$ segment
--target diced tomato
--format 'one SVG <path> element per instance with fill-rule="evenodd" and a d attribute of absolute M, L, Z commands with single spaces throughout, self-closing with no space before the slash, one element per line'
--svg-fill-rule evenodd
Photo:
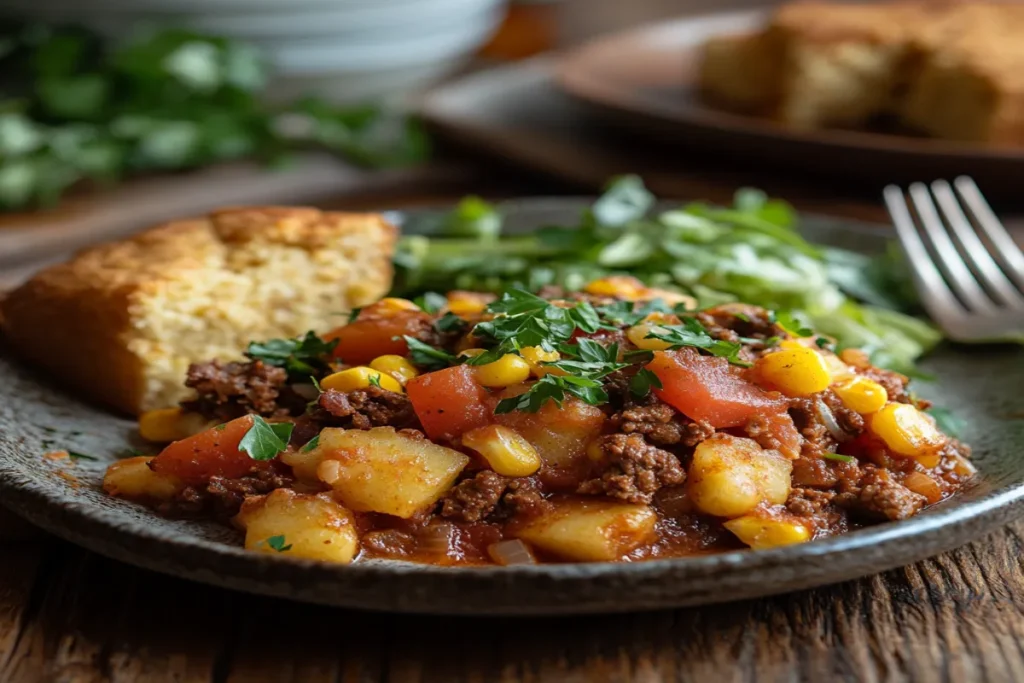
<path fill-rule="evenodd" d="M 415 336 L 429 324 L 430 317 L 423 312 L 410 310 L 393 312 L 385 314 L 364 311 L 355 321 L 325 335 L 325 340 L 339 339 L 338 343 L 334 351 L 334 356 L 345 363 L 352 365 L 366 364 L 378 356 L 391 354 L 403 356 L 409 354 L 406 342 L 402 339 L 403 335 Z"/>
<path fill-rule="evenodd" d="M 492 402 L 486 389 L 477 383 L 471 368 L 465 364 L 425 374 L 408 381 L 406 391 L 416 413 L 428 436 L 432 439 L 452 439 L 471 429 L 489 424 L 493 415 Z"/>
<path fill-rule="evenodd" d="M 647 367 L 656 374 L 663 384 L 663 388 L 654 390 L 659 397 L 695 421 L 706 421 L 715 428 L 740 427 L 756 414 L 781 413 L 787 405 L 785 400 L 776 394 L 766 392 L 740 376 L 724 358 L 699 355 L 694 349 L 683 349 L 678 351 L 657 351 Z"/>
<path fill-rule="evenodd" d="M 775 448 L 787 458 L 794 459 L 799 456 L 803 439 L 796 427 L 791 416 L 785 412 L 781 412 L 764 416 L 768 429 L 768 433 L 779 443 Z"/>
<path fill-rule="evenodd" d="M 222 476 L 228 478 L 238 478 L 250 473 L 255 467 L 267 467 L 266 463 L 255 461 L 245 452 L 239 450 L 239 443 L 253 425 L 253 417 L 247 415 L 228 422 L 222 426 L 214 427 L 193 436 L 172 443 L 150 462 L 152 469 L 159 473 L 177 476 L 188 483 L 203 483 L 213 476 Z"/>

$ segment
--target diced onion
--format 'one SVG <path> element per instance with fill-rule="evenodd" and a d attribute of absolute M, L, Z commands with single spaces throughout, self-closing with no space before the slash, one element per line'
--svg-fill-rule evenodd
<path fill-rule="evenodd" d="M 423 529 L 418 535 L 419 539 L 419 548 L 426 553 L 445 556 L 450 554 L 456 531 L 454 525 L 444 522 L 432 524 Z"/>
<path fill-rule="evenodd" d="M 816 399 L 816 410 L 817 414 L 829 432 L 837 441 L 843 442 L 851 439 L 851 434 L 841 428 L 831 410 L 821 399 Z"/>
<path fill-rule="evenodd" d="M 942 492 L 937 482 L 926 474 L 917 471 L 913 471 L 906 475 L 903 483 L 908 489 L 925 497 L 929 503 L 935 503 L 942 499 Z"/>
<path fill-rule="evenodd" d="M 495 562 L 503 566 L 516 565 L 536 564 L 537 561 L 529 547 L 522 541 L 518 539 L 511 539 L 492 544 L 487 549 L 489 555 Z"/>
<path fill-rule="evenodd" d="M 972 476 L 977 473 L 977 469 L 970 460 L 958 455 L 955 458 L 954 470 L 959 476 L 967 477 Z"/>
<path fill-rule="evenodd" d="M 294 392 L 307 401 L 311 401 L 317 398 L 320 392 L 313 384 L 305 383 L 295 383 L 290 385 L 290 387 Z"/>

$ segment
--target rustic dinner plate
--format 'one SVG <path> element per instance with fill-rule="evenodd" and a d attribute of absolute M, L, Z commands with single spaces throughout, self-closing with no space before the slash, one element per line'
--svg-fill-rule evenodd
<path fill-rule="evenodd" d="M 942 380 L 917 387 L 921 394 L 950 409 L 968 423 L 963 438 L 974 446 L 979 474 L 960 494 L 912 519 L 873 527 L 835 538 L 769 551 L 737 551 L 691 558 L 632 563 L 560 564 L 502 568 L 441 568 L 396 562 L 372 562 L 342 566 L 246 552 L 240 546 L 240 534 L 212 523 L 162 519 L 143 507 L 105 496 L 99 487 L 106 464 L 144 445 L 134 440 L 135 423 L 87 404 L 25 368 L 0 350 L 0 501 L 29 520 L 59 536 L 103 554 L 147 568 L 231 588 L 325 604 L 390 611 L 484 615 L 607 612 L 660 608 L 735 600 L 806 588 L 861 576 L 909 563 L 971 541 L 1012 519 L 1024 494 L 1024 407 L 1020 390 L 1024 383 L 1024 349 L 944 347 L 923 364 Z M 574 221 L 584 200 L 548 199 L 513 202 L 505 205 L 510 230 L 526 230 L 541 225 Z M 886 239 L 876 230 L 809 216 L 803 229 L 812 240 L 873 252 L 885 249 Z M 96 458 L 51 459 L 43 455 L 59 448 Z M 425 216 L 394 214 L 396 220 Z"/>
<path fill-rule="evenodd" d="M 949 142 L 891 134 L 841 130 L 801 130 L 761 118 L 730 113 L 704 104 L 698 95 L 696 78 L 701 46 L 712 35 L 743 32 L 765 24 L 765 10 L 748 10 L 672 20 L 597 39 L 567 53 L 557 66 L 557 78 L 562 88 L 570 95 L 637 134 L 682 144 L 721 156 L 772 161 L 774 165 L 871 182 L 903 182 L 966 174 L 975 177 L 990 196 L 1009 195 L 1018 191 L 1014 178 L 1024 170 L 1024 149 Z"/>

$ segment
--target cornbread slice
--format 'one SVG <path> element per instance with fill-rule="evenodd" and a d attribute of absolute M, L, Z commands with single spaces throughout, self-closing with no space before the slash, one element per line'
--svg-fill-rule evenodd
<path fill-rule="evenodd" d="M 0 302 L 3 330 L 14 349 L 59 379 L 98 401 L 130 413 L 174 405 L 189 394 L 183 383 L 188 364 L 213 358 L 237 359 L 250 341 L 301 335 L 308 330 L 325 331 L 342 323 L 344 312 L 377 300 L 389 290 L 392 276 L 391 257 L 398 231 L 377 214 L 326 213 L 312 208 L 251 207 L 220 210 L 202 218 L 177 221 L 151 229 L 131 238 L 85 250 L 70 261 L 42 271 Z"/>
<path fill-rule="evenodd" d="M 704 96 L 712 102 L 732 110 L 744 113 L 769 114 L 778 101 L 781 87 L 781 69 L 783 53 L 771 35 L 761 32 L 718 36 L 710 39 L 704 46 L 698 74 L 699 85 Z"/>
<path fill-rule="evenodd" d="M 775 115 L 778 120 L 800 128 L 857 127 L 889 108 L 905 77 L 903 66 L 910 49 L 907 40 L 910 30 L 925 18 L 924 8 L 916 3 L 849 5 L 809 1 L 785 6 L 778 10 L 767 30 L 783 46 L 784 56 L 781 95 Z"/>
<path fill-rule="evenodd" d="M 932 136 L 946 140 L 984 142 L 1007 145 L 1024 145 L 1024 6 L 1017 4 L 973 4 L 954 7 L 915 38 L 914 46 L 922 56 L 920 69 L 901 107 L 902 116 L 906 123 Z"/>

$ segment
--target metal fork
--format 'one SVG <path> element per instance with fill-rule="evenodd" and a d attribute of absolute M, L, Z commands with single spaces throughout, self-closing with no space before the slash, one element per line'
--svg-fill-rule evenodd
<path fill-rule="evenodd" d="M 925 309 L 949 338 L 959 341 L 1016 341 L 1024 343 L 1024 254 L 995 215 L 972 178 L 961 176 L 952 185 L 944 180 L 933 181 L 930 188 L 923 183 L 913 183 L 908 189 L 909 203 L 901 188 L 891 184 L 884 189 L 884 198 L 911 268 L 917 290 Z M 915 222 L 915 215 L 923 230 Z"/>

